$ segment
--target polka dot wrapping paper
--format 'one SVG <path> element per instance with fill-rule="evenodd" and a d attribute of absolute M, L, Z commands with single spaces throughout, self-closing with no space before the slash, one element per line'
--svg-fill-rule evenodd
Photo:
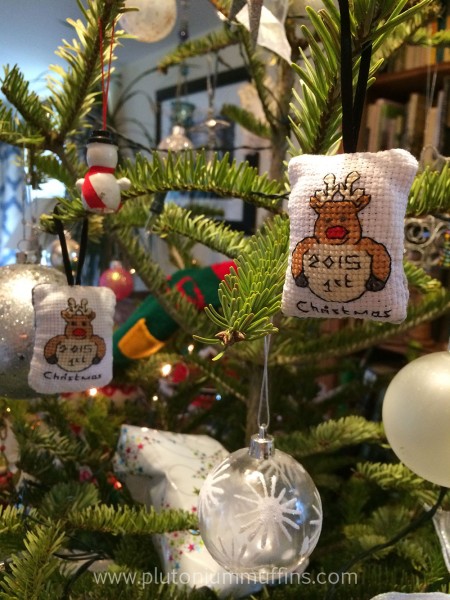
<path fill-rule="evenodd" d="M 404 219 L 409 191 L 418 167 L 417 160 L 405 150 L 394 149 L 375 153 L 350 153 L 331 156 L 303 155 L 291 159 L 288 170 L 291 187 L 288 209 L 290 217 L 290 252 L 283 293 L 282 310 L 285 315 L 298 317 L 335 318 L 351 317 L 385 322 L 398 323 L 405 320 L 409 293 L 403 266 L 404 236 Z"/>

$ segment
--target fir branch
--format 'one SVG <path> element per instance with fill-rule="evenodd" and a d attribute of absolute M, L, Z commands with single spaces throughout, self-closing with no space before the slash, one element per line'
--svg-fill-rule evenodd
<path fill-rule="evenodd" d="M 45 109 L 36 93 L 29 90 L 29 83 L 25 80 L 17 65 L 10 70 L 6 67 L 1 89 L 7 99 L 19 112 L 27 124 L 35 134 L 44 138 L 49 138 L 51 131 L 51 125 L 48 112 Z"/>
<path fill-rule="evenodd" d="M 244 249 L 246 244 L 246 240 L 243 233 L 238 231 L 233 230 L 226 224 L 209 219 L 201 215 L 193 216 L 192 211 L 184 209 L 172 203 L 165 204 L 165 209 L 153 227 L 153 233 L 163 238 L 170 232 L 174 232 L 204 245 L 217 252 L 219 252 L 233 258 L 237 257 Z"/>
<path fill-rule="evenodd" d="M 70 512 L 78 512 L 98 503 L 100 499 L 98 488 L 94 485 L 90 483 L 79 483 L 73 481 L 55 484 L 43 498 L 40 504 L 39 513 L 49 519 L 65 519 Z"/>
<path fill-rule="evenodd" d="M 98 506 L 88 508 L 82 511 L 70 513 L 67 517 L 67 523 L 69 527 L 79 530 L 100 532 L 113 534 L 144 535 L 191 529 L 196 529 L 198 525 L 196 517 L 187 511 L 177 510 L 168 510 L 157 512 L 152 508 L 123 506 L 108 506 L 103 504 Z"/>
<path fill-rule="evenodd" d="M 430 31 L 426 28 L 422 27 L 413 33 L 407 43 L 429 47 L 446 47 L 450 46 L 450 31 L 446 29 L 440 30 L 434 33 L 430 37 Z"/>
<path fill-rule="evenodd" d="M 409 196 L 407 211 L 407 216 L 419 216 L 427 213 L 446 212 L 450 211 L 450 165 L 446 162 L 441 171 L 432 170 L 428 167 L 423 171 L 417 175 L 413 182 Z"/>
<path fill-rule="evenodd" d="M 413 497 L 428 505 L 433 505 L 436 501 L 438 493 L 438 487 L 427 482 L 411 471 L 404 465 L 400 463 L 395 464 L 373 463 L 366 462 L 356 464 L 357 475 L 378 485 L 383 489 L 390 490 L 405 491 Z"/>
<path fill-rule="evenodd" d="M 139 386 L 147 390 L 152 388 L 155 389 L 158 385 L 161 378 L 161 367 L 165 364 L 176 364 L 179 359 L 179 354 L 160 351 L 144 359 L 134 361 L 133 365 L 129 368 L 126 371 L 123 375 L 124 380 Z"/>
<path fill-rule="evenodd" d="M 0 98 L 0 140 L 4 142 L 18 147 L 22 150 L 24 146 L 29 147 L 29 146 L 40 147 L 44 142 L 44 138 L 42 134 L 38 132 L 25 122 L 20 120 L 18 114 L 14 113 L 12 108 L 4 104 Z"/>
<path fill-rule="evenodd" d="M 319 453 L 331 453 L 348 446 L 364 443 L 384 442 L 385 438 L 381 424 L 369 421 L 359 416 L 350 416 L 335 420 L 330 420 L 310 429 L 307 433 L 299 432 L 278 436 L 277 441 L 277 447 L 300 458 Z"/>
<path fill-rule="evenodd" d="M 188 361 L 196 365 L 206 376 L 216 384 L 218 390 L 223 390 L 229 393 L 241 401 L 247 404 L 248 397 L 242 382 L 234 377 L 227 376 L 226 370 L 221 365 L 220 367 L 213 362 L 204 360 L 197 354 L 191 354 Z"/>
<path fill-rule="evenodd" d="M 194 305 L 190 302 L 175 289 L 170 290 L 167 285 L 166 276 L 158 264 L 149 259 L 147 252 L 131 227 L 112 225 L 109 231 L 121 248 L 124 254 L 136 268 L 142 280 L 150 291 L 157 299 L 169 316 L 184 330 L 188 333 L 195 330 L 202 330 L 202 317 Z M 114 223 L 114 217 L 110 217 L 110 224 Z"/>
<path fill-rule="evenodd" d="M 391 59 L 398 50 L 406 44 L 414 44 L 420 31 L 428 31 L 423 27 L 430 19 L 438 17 L 439 9 L 432 3 L 428 5 L 418 14 L 413 15 L 408 21 L 400 24 L 391 31 L 390 35 L 385 37 L 382 43 L 375 54 L 375 58 Z"/>
<path fill-rule="evenodd" d="M 46 473 L 49 477 L 53 472 L 53 478 L 57 478 L 59 473 L 60 480 L 64 478 L 62 469 L 57 467 L 55 463 L 69 463 L 82 462 L 86 455 L 87 448 L 79 441 L 63 435 L 55 428 L 40 424 L 29 424 L 16 418 L 13 426 L 13 430 L 20 447 L 20 465 L 23 470 L 38 477 Z"/>
<path fill-rule="evenodd" d="M 236 123 L 253 134 L 264 139 L 270 140 L 272 134 L 270 129 L 267 124 L 258 119 L 254 114 L 249 111 L 237 106 L 228 104 L 224 104 L 221 108 L 220 113 L 232 121 Z"/>
<path fill-rule="evenodd" d="M 267 76 L 265 62 L 259 58 L 258 53 L 254 50 L 250 34 L 243 26 L 239 26 L 237 30 L 240 37 L 242 47 L 245 53 L 246 65 L 254 85 L 257 91 L 266 120 L 273 131 L 277 130 L 279 126 L 276 115 L 276 108 L 274 105 L 275 101 L 272 90 L 270 88 L 270 81 Z"/>
<path fill-rule="evenodd" d="M 404 268 L 407 279 L 410 288 L 414 288 L 425 294 L 434 292 L 442 288 L 441 282 L 427 274 L 424 269 L 419 266 L 413 264 L 408 261 L 404 261 Z"/>
<path fill-rule="evenodd" d="M 293 65 L 302 85 L 302 94 L 293 93 L 294 101 L 291 105 L 292 112 L 290 119 L 299 148 L 290 143 L 290 151 L 293 156 L 301 153 L 318 154 L 327 154 L 335 152 L 340 139 L 341 103 L 339 66 L 340 62 L 339 51 L 340 46 L 339 35 L 340 17 L 332 2 L 325 1 L 326 8 L 317 12 L 308 6 L 306 10 L 315 31 L 311 32 L 306 26 L 302 26 L 302 32 L 309 45 L 311 58 L 301 51 L 302 66 Z M 375 52 L 385 41 L 396 27 L 420 14 L 421 10 L 430 4 L 431 0 L 424 0 L 402 12 L 407 0 L 391 2 L 376 5 L 378 12 L 375 12 L 375 4 L 364 8 L 355 2 L 351 16 L 353 32 L 353 78 L 356 83 L 359 69 L 361 48 L 370 39 Z M 383 61 L 375 60 L 371 66 L 369 74 L 369 86 Z M 358 11 L 365 15 L 362 21 L 358 19 Z"/>
<path fill-rule="evenodd" d="M 139 155 L 133 165 L 130 161 L 126 165 L 126 174 L 132 182 L 132 188 L 123 194 L 124 198 L 130 199 L 155 193 L 173 190 L 180 191 L 202 191 L 216 194 L 223 197 L 237 197 L 275 213 L 280 212 L 279 204 L 280 198 L 285 192 L 283 184 L 276 181 L 269 180 L 266 174 L 259 175 L 257 169 L 244 162 L 237 164 L 235 160 L 230 164 L 228 153 L 222 158 L 218 158 L 216 154 L 212 161 L 208 162 L 206 156 L 206 150 L 198 152 L 189 151 L 176 156 L 169 152 L 166 158 L 162 158 L 158 152 L 153 152 L 151 162 Z"/>
<path fill-rule="evenodd" d="M 200 341 L 212 344 L 221 343 L 225 348 L 239 341 L 257 339 L 277 330 L 270 318 L 279 310 L 287 260 L 288 229 L 289 224 L 287 219 L 278 216 L 267 222 L 261 230 L 248 240 L 246 253 L 236 258 L 236 270 L 232 269 L 219 286 L 219 296 L 223 314 L 221 314 L 211 305 L 205 309 L 208 317 L 222 329 L 214 338 L 205 339 L 195 336 Z"/>
<path fill-rule="evenodd" d="M 4 536 L 6 534 L 21 534 L 23 537 L 23 532 L 25 531 L 26 517 L 35 518 L 37 513 L 35 509 L 29 508 L 26 509 L 22 506 L 17 507 L 17 506 L 8 505 L 6 506 L 0 505 L 0 536 Z"/>
<path fill-rule="evenodd" d="M 51 92 L 50 105 L 59 122 L 58 138 L 61 143 L 81 126 L 92 106 L 95 98 L 94 90 L 101 77 L 99 65 L 99 55 L 100 41 L 99 22 L 103 32 L 105 64 L 107 64 L 109 57 L 110 28 L 112 24 L 119 15 L 123 8 L 124 0 L 110 0 L 106 2 L 99 0 L 88 0 L 87 9 L 83 9 L 80 0 L 79 5 L 84 15 L 86 23 L 69 19 L 69 24 L 73 26 L 78 38 L 69 43 L 66 39 L 56 53 L 67 62 L 66 71 L 52 65 L 53 72 L 59 77 L 49 81 L 49 88 Z M 115 32 L 116 41 L 121 36 L 120 32 Z"/>
<path fill-rule="evenodd" d="M 184 62 L 189 58 L 202 56 L 212 52 L 216 52 L 233 45 L 239 43 L 239 36 L 237 32 L 228 27 L 223 27 L 202 37 L 196 38 L 179 45 L 171 52 L 165 55 L 163 59 L 159 61 L 157 68 L 165 74 L 169 68 Z"/>
<path fill-rule="evenodd" d="M 80 163 L 78 159 L 78 154 L 74 145 L 66 145 L 65 152 L 65 160 L 64 162 L 55 155 L 41 154 L 34 157 L 34 165 L 37 171 L 41 173 L 41 179 L 48 178 L 52 178 L 62 182 L 67 189 L 73 188 L 75 182 L 74 175 L 83 176 L 86 169 L 85 165 Z M 66 167 L 68 162 L 71 165 L 70 170 Z"/>
<path fill-rule="evenodd" d="M 324 334 L 318 339 L 293 341 L 290 350 L 294 355 L 274 357 L 278 364 L 304 364 L 339 356 L 343 356 L 354 353 L 377 344 L 394 336 L 400 335 L 422 323 L 433 320 L 446 313 L 450 308 L 450 292 L 442 288 L 438 288 L 434 291 L 426 294 L 418 304 L 409 306 L 407 319 L 402 323 L 397 325 L 386 323 L 372 322 L 354 323 L 353 327 L 330 334 Z"/>
<path fill-rule="evenodd" d="M 37 526 L 28 532 L 24 541 L 25 549 L 20 555 L 14 555 L 10 564 L 11 574 L 6 574 L 0 584 L 0 598 L 7 600 L 51 600 L 55 597 L 51 579 L 58 569 L 59 561 L 53 556 L 63 544 L 65 537 L 60 525 L 57 521 L 51 524 L 49 523 L 44 526 Z"/>

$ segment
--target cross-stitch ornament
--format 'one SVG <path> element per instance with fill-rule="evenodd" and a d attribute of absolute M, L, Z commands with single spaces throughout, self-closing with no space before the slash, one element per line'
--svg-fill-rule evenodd
<path fill-rule="evenodd" d="M 312 479 L 302 466 L 289 455 L 274 448 L 273 438 L 266 435 L 264 427 L 260 427 L 260 433 L 252 437 L 250 448 L 241 449 L 233 453 L 216 467 L 208 476 L 200 491 L 199 500 L 199 512 L 200 532 L 206 547 L 217 562 L 230 572 L 242 575 L 252 581 L 267 581 L 276 580 L 304 565 L 319 540 L 322 523 L 322 510 L 320 496 Z"/>
<path fill-rule="evenodd" d="M 33 352 L 33 348 L 35 336 L 34 323 L 34 311 L 32 301 L 32 290 L 35 285 L 40 283 L 65 284 L 65 276 L 56 269 L 34 264 L 21 263 L 0 267 L 0 395 L 8 398 L 21 399 L 35 398 L 37 394 L 27 383 L 27 379 Z"/>
<path fill-rule="evenodd" d="M 449 408 L 450 390 L 450 351 L 444 351 L 426 355 L 414 360 L 396 374 L 386 392 L 383 404 L 383 422 L 387 438 L 393 450 L 400 460 L 417 475 L 440 486 L 450 487 L 450 412 Z"/>
<path fill-rule="evenodd" d="M 351 153 L 329 156 L 301 155 L 292 159 L 289 164 L 291 191 L 288 208 L 290 216 L 290 253 L 283 293 L 282 310 L 287 316 L 306 317 L 337 318 L 353 317 L 385 322 L 402 322 L 406 317 L 406 310 L 409 293 L 403 267 L 404 218 L 408 194 L 419 163 L 412 155 L 400 148 L 376 153 Z"/>
<path fill-rule="evenodd" d="M 115 300 L 114 293 L 107 288 L 96 288 L 77 285 L 73 286 L 57 286 L 42 284 L 33 288 L 33 300 L 36 324 L 35 343 L 28 379 L 29 384 L 36 392 L 47 394 L 80 391 L 108 384 L 112 378 L 112 335 Z"/>
<path fill-rule="evenodd" d="M 113 213 L 119 210 L 121 203 L 121 191 L 129 189 L 131 183 L 126 177 L 116 179 L 114 174 L 118 160 L 118 148 L 113 139 L 112 135 L 105 129 L 93 131 L 87 146 L 87 162 L 89 169 L 84 178 L 77 180 L 76 185 L 81 192 L 83 205 L 88 212 L 103 214 Z"/>

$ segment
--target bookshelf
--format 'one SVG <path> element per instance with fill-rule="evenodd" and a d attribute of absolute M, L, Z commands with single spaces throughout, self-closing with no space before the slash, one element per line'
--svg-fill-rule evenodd
<path fill-rule="evenodd" d="M 436 72 L 436 88 L 441 89 L 445 77 L 450 75 L 450 62 L 445 62 L 430 66 L 425 66 L 398 72 L 382 73 L 368 90 L 368 102 L 372 101 L 377 98 L 382 97 L 398 101 L 407 101 L 411 93 L 416 92 L 426 93 L 426 89 L 428 78 Z"/>
<path fill-rule="evenodd" d="M 382 73 L 368 90 L 366 105 L 363 117 L 359 151 L 375 151 L 383 148 L 368 148 L 371 138 L 371 130 L 386 133 L 391 128 L 396 128 L 395 121 L 403 118 L 403 123 L 399 123 L 403 133 L 399 137 L 397 147 L 403 147 L 409 150 L 419 158 L 421 148 L 428 142 L 446 156 L 450 156 L 450 62 L 439 63 L 405 70 Z M 404 355 L 413 347 L 422 353 L 442 350 L 446 348 L 448 341 L 449 317 L 444 316 L 435 321 L 421 325 L 405 334 L 380 345 L 381 349 Z M 449 285 L 450 272 L 436 266 L 432 270 L 432 275 L 440 279 L 445 286 Z M 433 106 L 426 106 L 425 98 L 435 75 Z M 388 110 L 399 107 L 395 105 L 404 105 L 404 116 L 397 117 L 387 114 Z M 435 130 L 435 134 L 427 137 L 427 132 L 430 128 Z M 391 121 L 386 124 L 386 117 L 383 122 L 383 116 L 391 116 Z M 430 112 L 435 116 L 435 123 L 430 117 Z"/>

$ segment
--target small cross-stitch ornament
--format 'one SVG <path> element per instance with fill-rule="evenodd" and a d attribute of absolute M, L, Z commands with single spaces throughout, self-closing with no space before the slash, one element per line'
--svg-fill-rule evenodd
<path fill-rule="evenodd" d="M 83 179 L 79 179 L 76 184 L 82 195 L 82 202 L 87 211 L 102 214 L 114 213 L 121 207 L 121 191 L 129 189 L 131 183 L 126 177 L 116 179 L 114 174 L 118 160 L 118 148 L 113 139 L 112 135 L 105 129 L 93 130 L 87 146 L 87 162 L 89 169 Z"/>
<path fill-rule="evenodd" d="M 201 489 L 199 497 L 199 512 L 200 532 L 205 545 L 215 560 L 229 572 L 244 575 L 252 581 L 262 578 L 274 581 L 303 566 L 318 542 L 322 524 L 322 510 L 320 496 L 312 479 L 302 466 L 289 455 L 274 448 L 273 438 L 266 434 L 264 425 L 258 434 L 252 437 L 250 448 L 241 449 L 231 454 L 210 473 Z"/>

